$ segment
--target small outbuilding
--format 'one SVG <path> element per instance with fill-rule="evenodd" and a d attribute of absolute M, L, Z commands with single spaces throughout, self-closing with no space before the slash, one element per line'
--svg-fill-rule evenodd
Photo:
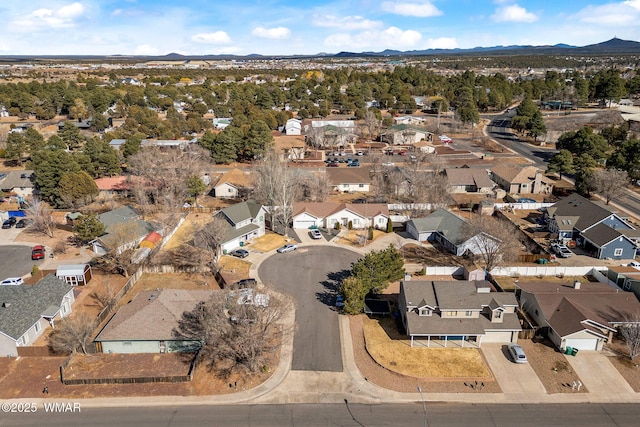
<path fill-rule="evenodd" d="M 68 285 L 77 286 L 83 286 L 87 284 L 92 278 L 92 272 L 91 268 L 89 264 L 75 264 L 71 265 L 62 265 L 57 268 L 56 273 L 56 277 L 65 281 Z"/>

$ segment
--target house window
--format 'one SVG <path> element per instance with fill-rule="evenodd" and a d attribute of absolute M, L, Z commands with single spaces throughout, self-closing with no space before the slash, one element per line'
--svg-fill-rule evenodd
<path fill-rule="evenodd" d="M 130 341 L 123 341 L 123 345 L 128 346 L 132 345 L 132 342 Z"/>
<path fill-rule="evenodd" d="M 63 314 L 64 316 L 67 312 L 67 309 L 66 304 L 63 304 L 61 307 L 62 316 Z"/>
<path fill-rule="evenodd" d="M 502 316 L 502 311 L 500 310 L 496 310 L 494 316 L 494 317 L 498 319 L 502 317 L 501 314 Z"/>
<path fill-rule="evenodd" d="M 29 338 L 27 334 L 24 334 L 21 338 L 20 343 L 21 345 L 25 345 L 28 344 L 29 340 Z"/>
<path fill-rule="evenodd" d="M 623 248 L 616 248 L 614 251 L 614 256 L 622 256 L 623 252 Z"/>
<path fill-rule="evenodd" d="M 230 188 L 228 188 L 228 193 L 232 193 L 232 189 Z"/>
<path fill-rule="evenodd" d="M 358 218 L 354 218 L 353 221 L 353 225 L 357 225 L 359 224 L 359 220 Z"/>
<path fill-rule="evenodd" d="M 384 222 L 384 218 L 378 218 L 378 223 L 381 224 Z"/>
<path fill-rule="evenodd" d="M 466 316 L 469 317 L 471 317 L 473 313 L 471 312 L 473 311 L 467 310 L 466 312 Z"/>
<path fill-rule="evenodd" d="M 364 188 L 364 184 L 359 184 L 358 187 L 360 188 Z"/>
<path fill-rule="evenodd" d="M 447 316 L 453 317 L 458 315 L 458 312 L 456 311 L 447 311 L 446 313 L 446 317 Z"/>
<path fill-rule="evenodd" d="M 39 322 L 37 322 L 34 326 L 34 328 L 36 333 L 40 332 L 41 328 L 41 326 Z"/>
<path fill-rule="evenodd" d="M 427 309 L 420 309 L 420 316 L 429 316 L 431 314 L 431 310 Z"/>

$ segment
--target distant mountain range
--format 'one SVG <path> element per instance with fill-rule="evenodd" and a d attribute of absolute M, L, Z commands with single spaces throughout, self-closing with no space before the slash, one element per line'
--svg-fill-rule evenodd
<path fill-rule="evenodd" d="M 604 42 L 580 47 L 564 44 L 538 46 L 524 45 L 519 45 L 484 47 L 478 47 L 467 49 L 435 49 L 404 51 L 394 50 L 385 50 L 381 52 L 341 52 L 336 54 L 324 53 L 313 55 L 261 55 L 257 54 L 245 55 L 183 55 L 175 53 L 159 56 L 113 55 L 53 55 L 49 56 L 37 55 L 8 56 L 4 55 L 0 56 L 0 62 L 23 61 L 42 59 L 88 60 L 170 61 L 189 60 L 232 60 L 273 59 L 322 58 L 375 58 L 413 56 L 435 56 L 458 55 L 472 56 L 487 55 L 525 55 L 605 55 L 640 54 L 640 42 L 619 39 L 614 38 Z"/>

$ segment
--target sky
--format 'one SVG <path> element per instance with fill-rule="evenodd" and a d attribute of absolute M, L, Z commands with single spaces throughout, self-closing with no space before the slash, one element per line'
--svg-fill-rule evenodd
<path fill-rule="evenodd" d="M 640 42 L 640 0 L 318 0 L 27 0 L 0 0 L 0 14 L 4 21 L 0 29 L 0 55 L 161 55 L 176 53 L 185 55 L 234 54 L 291 55 L 348 52 L 382 51 L 388 49 L 407 51 L 437 48 L 467 48 L 506 45 L 551 45 L 561 43 L 580 46 L 602 42 L 615 37 Z"/>

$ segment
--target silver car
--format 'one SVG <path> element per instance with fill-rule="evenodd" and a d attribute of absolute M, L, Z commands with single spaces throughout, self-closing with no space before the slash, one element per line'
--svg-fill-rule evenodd
<path fill-rule="evenodd" d="M 309 233 L 312 239 L 322 239 L 322 235 L 320 231 L 317 229 L 311 229 Z"/>
<path fill-rule="evenodd" d="M 290 252 L 294 251 L 298 249 L 297 245 L 293 244 L 285 244 L 285 245 L 277 249 L 278 254 L 279 253 L 283 253 Z"/>
<path fill-rule="evenodd" d="M 527 363 L 527 358 L 522 348 L 517 344 L 512 343 L 507 346 L 509 354 L 511 355 L 513 361 L 516 363 L 522 364 Z"/>

